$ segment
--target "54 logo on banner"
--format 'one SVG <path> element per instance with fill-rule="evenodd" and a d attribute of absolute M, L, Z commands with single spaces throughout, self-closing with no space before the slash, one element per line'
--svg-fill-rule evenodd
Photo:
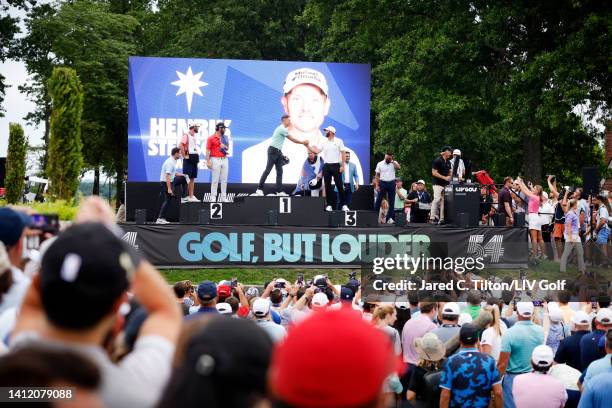
<path fill-rule="evenodd" d="M 467 252 L 468 255 L 475 254 L 476 257 L 484 259 L 488 256 L 492 264 L 498 262 L 504 253 L 503 242 L 503 235 L 493 235 L 489 241 L 484 245 L 484 235 L 470 235 Z"/>

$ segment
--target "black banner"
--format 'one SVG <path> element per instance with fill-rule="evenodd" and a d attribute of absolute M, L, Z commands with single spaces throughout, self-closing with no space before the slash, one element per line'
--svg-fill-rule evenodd
<path fill-rule="evenodd" d="M 352 228 L 329 228 L 266 226 L 157 225 L 122 224 L 125 233 L 123 239 L 136 247 L 150 262 L 159 267 L 230 267 L 239 266 L 354 267 L 372 263 L 375 257 L 398 257 L 405 254 L 410 257 L 434 256 L 448 258 L 473 258 L 486 268 L 523 268 L 527 266 L 527 229 L 498 227 L 467 228 L 443 227 L 425 225 L 401 227 Z"/>

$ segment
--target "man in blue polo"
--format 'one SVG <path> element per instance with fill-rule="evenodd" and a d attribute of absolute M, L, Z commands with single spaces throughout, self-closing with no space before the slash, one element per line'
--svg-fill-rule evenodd
<path fill-rule="evenodd" d="M 574 330 L 572 335 L 562 340 L 556 352 L 554 359 L 555 363 L 560 364 L 566 364 L 581 372 L 587 367 L 582 367 L 580 344 L 582 337 L 590 333 L 590 329 L 591 321 L 588 315 L 583 311 L 576 311 L 571 319 L 574 326 Z"/>
<path fill-rule="evenodd" d="M 457 353 L 449 357 L 443 367 L 440 382 L 441 393 L 440 398 L 440 408 L 457 407 L 485 408 L 489 406 L 492 390 L 495 395 L 495 408 L 502 408 L 502 398 L 501 379 L 494 360 L 490 355 L 479 352 L 478 347 L 478 329 L 473 325 L 468 323 L 462 326 L 459 333 L 461 348 Z"/>
<path fill-rule="evenodd" d="M 214 314 L 218 313 L 216 306 L 218 297 L 217 290 L 217 285 L 211 281 L 205 280 L 200 283 L 197 288 L 197 296 L 200 303 L 200 307 L 196 312 L 189 315 L 185 317 L 186 320 L 190 320 L 199 316 L 203 314 L 213 313 Z"/>
<path fill-rule="evenodd" d="M 501 351 L 498 363 L 498 371 L 504 376 L 502 384 L 503 392 L 503 404 L 504 408 L 515 408 L 512 391 L 513 383 L 514 379 L 517 375 L 531 372 L 531 358 L 533 350 L 539 345 L 544 344 L 544 332 L 541 326 L 534 324 L 531 320 L 534 309 L 533 302 L 518 302 L 516 307 L 518 316 L 518 321 L 502 335 Z"/>
<path fill-rule="evenodd" d="M 601 337 L 605 336 L 606 332 L 612 328 L 612 311 L 608 308 L 601 308 L 597 313 L 595 317 L 595 330 L 581 338 L 580 344 L 581 360 L 582 370 L 586 369 L 592 362 L 604 356 L 603 352 L 598 345 Z"/>
<path fill-rule="evenodd" d="M 605 340 L 605 347 L 606 355 L 599 359 L 594 361 L 589 365 L 584 374 L 584 378 L 582 380 L 582 385 L 584 386 L 588 384 L 594 378 L 600 375 L 607 375 L 612 376 L 612 361 L 611 363 L 612 355 L 612 330 L 609 330 L 604 337 L 599 341 Z"/>

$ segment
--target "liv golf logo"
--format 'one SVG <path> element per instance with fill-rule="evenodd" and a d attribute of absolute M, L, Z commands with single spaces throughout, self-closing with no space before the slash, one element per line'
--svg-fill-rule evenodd
<path fill-rule="evenodd" d="M 497 263 L 504 254 L 503 241 L 503 235 L 493 235 L 489 241 L 485 245 L 484 240 L 484 235 L 470 235 L 467 252 L 468 256 L 474 254 L 476 258 L 482 258 L 484 259 L 488 257 L 491 263 Z"/>
<path fill-rule="evenodd" d="M 139 248 L 136 242 L 138 232 L 126 232 L 122 237 L 121 239 L 126 242 L 128 243 L 136 249 L 138 249 Z"/>

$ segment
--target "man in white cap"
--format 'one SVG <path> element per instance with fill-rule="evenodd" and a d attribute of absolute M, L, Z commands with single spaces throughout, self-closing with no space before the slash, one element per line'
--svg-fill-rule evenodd
<path fill-rule="evenodd" d="M 375 176 L 380 190 L 377 196 L 374 211 L 379 212 L 383 199 L 386 193 L 389 206 L 388 212 L 386 216 L 385 222 L 392 223 L 394 218 L 395 206 L 396 185 L 395 182 L 397 178 L 396 171 L 401 168 L 398 162 L 393 159 L 393 153 L 389 151 L 385 155 L 384 159 L 377 164 L 375 170 Z"/>
<path fill-rule="evenodd" d="M 336 130 L 334 126 L 329 126 L 324 129 L 327 140 L 322 143 L 320 147 L 314 146 L 307 146 L 309 151 L 320 155 L 324 163 L 323 168 L 323 179 L 326 196 L 326 211 L 332 211 L 332 205 L 333 189 L 331 183 L 332 177 L 338 191 L 338 201 L 337 206 L 343 211 L 350 210 L 346 204 L 346 199 L 341 174 L 346 171 L 344 159 L 346 149 L 342 140 L 336 136 Z"/>
<path fill-rule="evenodd" d="M 608 375 L 612 376 L 612 330 L 608 330 L 605 336 L 605 338 L 600 340 L 600 342 L 603 340 L 606 354 L 601 358 L 594 361 L 589 365 L 584 374 L 584 378 L 581 380 L 583 387 L 584 386 L 595 377 L 599 375 Z"/>
<path fill-rule="evenodd" d="M 548 374 L 553 364 L 553 351 L 549 346 L 541 345 L 534 348 L 531 357 L 531 361 L 532 371 L 518 376 L 514 379 L 513 392 L 514 402 L 517 408 L 526 407 L 551 408 L 560 408 L 564 407 L 568 397 L 565 387 L 561 381 Z"/>
<path fill-rule="evenodd" d="M 459 317 L 460 311 L 458 304 L 454 302 L 448 302 L 443 305 L 442 310 L 442 325 L 431 332 L 435 334 L 443 343 L 445 343 L 452 338 L 459 334 L 460 328 L 458 324 Z"/>
<path fill-rule="evenodd" d="M 500 356 L 498 363 L 498 367 L 500 374 L 504 376 L 502 385 L 503 391 L 503 400 L 505 408 L 515 408 L 513 397 L 513 382 L 516 376 L 526 373 L 531 372 L 531 356 L 535 348 L 544 343 L 544 332 L 541 326 L 536 325 L 531 321 L 534 310 L 533 302 L 518 302 L 516 306 L 518 317 L 518 321 L 502 335 L 502 340 Z"/>
<path fill-rule="evenodd" d="M 451 176 L 453 180 L 457 179 L 459 182 L 463 182 L 465 177 L 465 166 L 463 161 L 461 158 L 461 151 L 458 149 L 453 149 L 453 157 L 450 161 L 451 167 Z"/>
<path fill-rule="evenodd" d="M 305 292 L 304 295 L 299 298 L 294 305 L 291 311 L 291 323 L 297 323 L 302 320 L 315 311 L 325 310 L 329 302 L 329 301 L 325 293 L 321 292 L 315 293 L 316 287 L 311 285 Z"/>
<path fill-rule="evenodd" d="M 407 201 L 412 203 L 410 214 L 410 222 L 417 223 L 427 223 L 431 206 L 431 198 L 425 187 L 425 180 L 419 179 L 416 183 L 416 191 L 412 191 L 408 194 Z"/>
<path fill-rule="evenodd" d="M 597 313 L 595 317 L 595 330 L 582 337 L 580 343 L 581 360 L 582 370 L 586 369 L 592 362 L 604 356 L 604 354 L 599 346 L 600 339 L 605 335 L 608 330 L 612 329 L 612 310 L 608 308 L 602 308 Z"/>
<path fill-rule="evenodd" d="M 314 69 L 304 67 L 289 72 L 285 79 L 282 91 L 281 104 L 285 113 L 291 116 L 291 134 L 300 141 L 309 140 L 311 146 L 320 146 L 325 139 L 320 129 L 330 109 L 329 87 L 325 77 L 321 72 Z M 261 158 L 265 156 L 271 140 L 268 139 L 244 150 L 242 156 L 242 183 L 253 183 L 258 181 L 257 177 L 259 173 Z M 282 146 L 282 154 L 289 158 L 289 163 L 285 166 L 282 179 L 283 183 L 297 183 L 300 176 L 302 166 L 307 157 L 307 150 L 298 144 L 288 143 Z M 362 167 L 358 157 L 352 149 L 346 148 L 352 154 L 352 161 L 356 166 L 359 179 L 364 181 Z"/>
<path fill-rule="evenodd" d="M 273 322 L 270 315 L 270 308 L 271 304 L 268 299 L 258 298 L 253 302 L 252 311 L 256 323 L 265 331 L 266 331 L 271 338 L 275 343 L 281 341 L 286 335 L 286 329 L 282 326 Z"/>
<path fill-rule="evenodd" d="M 580 342 L 583 336 L 590 333 L 591 320 L 587 314 L 583 311 L 576 311 L 570 320 L 573 326 L 573 334 L 561 341 L 555 354 L 554 361 L 558 364 L 565 364 L 581 372 L 587 367 L 582 367 L 581 361 Z"/>
<path fill-rule="evenodd" d="M 216 308 L 219 313 L 219 314 L 231 316 L 232 314 L 232 308 L 230 304 L 225 302 L 221 302 L 216 304 Z"/>

